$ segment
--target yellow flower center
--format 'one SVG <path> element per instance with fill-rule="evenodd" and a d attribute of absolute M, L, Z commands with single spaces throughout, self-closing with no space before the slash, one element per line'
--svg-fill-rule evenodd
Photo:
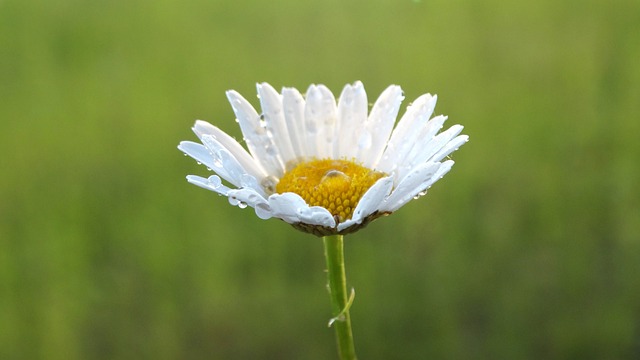
<path fill-rule="evenodd" d="M 369 169 L 350 161 L 326 159 L 307 161 L 297 164 L 292 170 L 287 171 L 276 186 L 277 193 L 292 192 L 298 194 L 311 206 L 321 206 L 325 208 L 341 222 L 350 219 L 356 206 L 365 192 L 379 179 L 385 175 L 384 173 Z"/>

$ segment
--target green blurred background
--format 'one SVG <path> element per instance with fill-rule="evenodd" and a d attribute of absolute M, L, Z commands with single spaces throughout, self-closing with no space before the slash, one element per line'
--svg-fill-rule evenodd
<path fill-rule="evenodd" d="M 276 220 L 260 221 L 250 209 L 240 210 L 212 193 L 188 184 L 184 176 L 208 172 L 175 149 L 179 141 L 196 138 L 189 130 L 195 119 L 206 119 L 237 137 L 241 136 L 223 91 L 234 88 L 256 104 L 255 82 L 266 81 L 278 88 L 323 83 L 338 94 L 346 83 L 362 80 L 372 103 L 386 86 L 399 83 L 405 91 L 405 105 L 426 91 L 440 95 L 437 111 L 464 125 L 472 140 L 453 156 L 457 166 L 428 195 L 346 239 L 348 281 L 358 291 L 352 311 L 356 344 L 361 359 L 640 359 L 640 3 L 636 1 L 381 1 L 160 1 L 0 0 L 0 359 L 335 359 L 334 332 L 326 327 L 330 314 L 321 241 Z"/>

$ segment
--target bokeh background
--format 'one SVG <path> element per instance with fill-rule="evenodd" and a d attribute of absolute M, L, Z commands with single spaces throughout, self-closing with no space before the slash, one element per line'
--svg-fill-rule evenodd
<path fill-rule="evenodd" d="M 405 105 L 426 91 L 439 94 L 437 113 L 449 115 L 449 123 L 462 123 L 472 140 L 452 156 L 457 165 L 428 195 L 346 239 L 347 275 L 357 294 L 352 311 L 356 344 L 361 359 L 640 359 L 640 2 L 632 0 L 530 1 L 279 1 L 161 1 L 0 0 L 0 359 L 330 359 L 336 356 L 325 282 L 322 242 L 277 220 L 261 221 L 250 210 L 230 206 L 225 199 L 186 183 L 185 174 L 207 175 L 207 170 L 175 149 L 179 141 L 196 138 L 189 130 L 195 119 L 209 120 L 238 138 L 242 137 L 223 92 L 233 87 L 257 105 L 255 82 L 268 81 L 277 88 L 324 83 L 338 95 L 345 83 L 363 80 L 372 103 L 386 86 L 399 83 L 405 91 Z"/>

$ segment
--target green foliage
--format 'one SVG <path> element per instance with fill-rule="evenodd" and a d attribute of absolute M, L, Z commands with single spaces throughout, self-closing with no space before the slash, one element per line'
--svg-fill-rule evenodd
<path fill-rule="evenodd" d="M 250 211 L 229 206 L 224 198 L 185 183 L 185 174 L 207 172 L 175 148 L 180 140 L 196 138 L 189 129 L 195 119 L 203 118 L 240 137 L 224 92 L 232 87 L 251 99 L 256 81 L 303 89 L 311 83 L 325 83 L 337 94 L 345 83 L 362 80 L 372 101 L 391 82 L 404 86 L 407 104 L 425 91 L 440 95 L 437 111 L 466 126 L 471 141 L 452 157 L 458 164 L 428 195 L 346 239 L 347 277 L 357 293 L 351 312 L 357 351 L 363 359 L 630 359 L 640 357 L 640 162 L 640 62 L 640 3 L 633 1 L 450 2 L 446 1 L 160 1 L 0 0 L 0 359 L 327 359 L 335 356 L 333 332 L 325 326 L 332 313 L 326 292 L 322 240 L 297 232 L 278 220 L 261 221 Z"/>

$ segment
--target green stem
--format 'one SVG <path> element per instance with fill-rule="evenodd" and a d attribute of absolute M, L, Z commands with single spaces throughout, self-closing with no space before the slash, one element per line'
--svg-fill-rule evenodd
<path fill-rule="evenodd" d="M 349 307 L 353 298 L 349 298 L 347 292 L 345 267 L 342 235 L 323 236 L 328 276 L 328 287 L 330 294 L 332 305 L 333 318 L 329 324 L 335 328 L 339 356 L 343 360 L 349 360 L 356 359 L 355 349 L 354 345 L 349 312 Z"/>

